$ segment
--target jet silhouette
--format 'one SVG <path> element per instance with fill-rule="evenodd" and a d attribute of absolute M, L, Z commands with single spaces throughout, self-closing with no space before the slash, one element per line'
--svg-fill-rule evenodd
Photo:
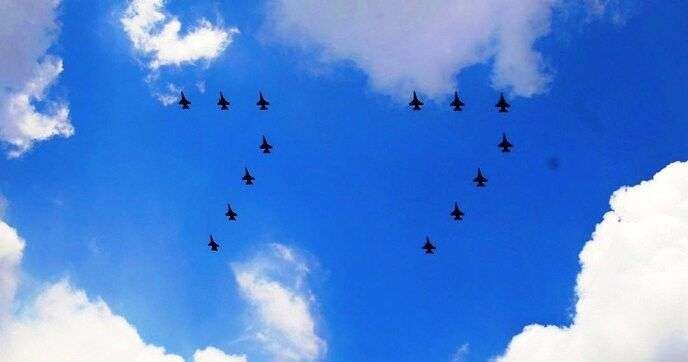
<path fill-rule="evenodd" d="M 259 147 L 265 155 L 271 153 L 271 149 L 274 147 L 268 143 L 265 136 L 262 136 L 262 143 Z"/>
<path fill-rule="evenodd" d="M 499 112 L 501 113 L 505 113 L 508 112 L 508 107 L 509 109 L 510 105 L 505 99 L 503 93 L 500 93 L 500 98 L 498 102 L 496 103 L 495 107 L 499 108 Z"/>
<path fill-rule="evenodd" d="M 452 106 L 454 111 L 462 111 L 462 107 L 465 106 L 465 103 L 461 101 L 458 95 L 458 92 L 455 91 L 454 94 L 454 98 L 452 102 L 451 101 L 450 106 Z"/>
<path fill-rule="evenodd" d="M 230 102 L 225 98 L 222 92 L 220 92 L 220 97 L 217 103 L 221 110 L 228 110 L 229 105 L 230 107 Z"/>
<path fill-rule="evenodd" d="M 475 182 L 477 187 L 485 187 L 488 180 L 488 179 L 483 176 L 480 168 L 478 168 L 478 172 L 477 176 L 473 179 L 473 182 Z"/>
<path fill-rule="evenodd" d="M 227 204 L 227 211 L 225 214 L 227 217 L 229 221 L 236 221 L 236 217 L 239 215 L 237 213 L 233 211 L 230 205 L 231 204 Z"/>
<path fill-rule="evenodd" d="M 181 98 L 178 104 L 180 104 L 182 109 L 189 109 L 191 104 L 191 103 L 185 96 L 182 90 L 181 93 Z"/>
<path fill-rule="evenodd" d="M 506 136 L 503 132 L 503 136 L 501 141 L 498 145 L 498 147 L 502 148 L 502 151 L 503 153 L 510 152 L 512 151 L 510 150 L 513 146 L 508 140 L 506 137 Z"/>
<path fill-rule="evenodd" d="M 255 184 L 253 182 L 255 179 L 249 172 L 247 168 L 245 168 L 245 174 L 242 178 L 246 185 L 251 185 Z"/>
<path fill-rule="evenodd" d="M 434 250 L 437 248 L 431 243 L 430 238 L 426 236 L 426 241 L 422 249 L 424 249 L 426 254 L 434 254 Z"/>
<path fill-rule="evenodd" d="M 463 220 L 464 213 L 460 210 L 457 203 L 455 201 L 454 206 L 454 208 L 450 215 L 453 216 L 454 220 L 458 221 Z"/>
<path fill-rule="evenodd" d="M 424 104 L 423 102 L 419 100 L 417 96 L 415 91 L 413 91 L 413 98 L 410 103 L 409 101 L 409 106 L 411 106 L 414 111 L 419 111 Z"/>
<path fill-rule="evenodd" d="M 257 105 L 258 105 L 260 110 L 268 110 L 268 106 L 270 105 L 270 102 L 265 99 L 262 94 L 262 92 L 259 92 L 259 99 L 256 104 Z"/>
<path fill-rule="evenodd" d="M 219 249 L 219 244 L 215 242 L 211 234 L 209 237 L 209 243 L 207 244 L 212 252 L 217 252 Z"/>

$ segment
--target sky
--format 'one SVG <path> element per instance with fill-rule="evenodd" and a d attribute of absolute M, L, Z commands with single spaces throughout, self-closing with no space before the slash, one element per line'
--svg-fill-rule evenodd
<path fill-rule="evenodd" d="M 688 351 L 688 164 L 685 149 L 688 111 L 683 106 L 688 77 L 687 4 L 673 0 L 658 5 L 634 0 L 349 1 L 273 0 L 258 1 L 102 0 L 11 0 L 0 3 L 0 310 L 0 362 L 31 361 L 243 362 L 250 361 L 681 361 Z M 406 106 L 414 89 L 426 104 L 416 113 Z M 513 107 L 500 115 L 493 106 L 502 91 Z M 448 105 L 456 89 L 467 107 L 454 113 Z M 471 184 L 478 167 L 490 181 L 484 189 Z M 272 104 L 266 113 L 254 106 L 260 90 Z M 181 110 L 176 103 L 181 89 L 192 102 L 191 110 Z M 456 201 L 466 214 L 458 224 L 448 215 Z M 505 155 L 497 147 L 504 132 L 515 147 Z M 264 134 L 275 148 L 269 156 L 257 149 Z M 222 113 L 215 104 L 220 91 L 233 103 Z M 254 187 L 241 184 L 244 166 L 257 178 Z M 218 254 L 207 250 L 209 233 L 221 244 Z M 437 252 L 426 256 L 421 248 L 428 235 Z M 225 220 L 227 202 L 239 215 L 236 223 Z"/>

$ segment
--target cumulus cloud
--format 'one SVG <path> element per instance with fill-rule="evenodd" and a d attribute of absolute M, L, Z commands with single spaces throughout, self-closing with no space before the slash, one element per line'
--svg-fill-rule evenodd
<path fill-rule="evenodd" d="M 2 362 L 46 361 L 161 362 L 184 362 L 183 357 L 168 352 L 162 347 L 145 342 L 134 327 L 123 317 L 112 312 L 104 300 L 89 298 L 85 291 L 75 288 L 66 280 L 47 284 L 30 300 L 16 301 L 15 294 L 19 281 L 19 268 L 25 243 L 14 228 L 0 220 L 0 348 Z M 314 297 L 305 287 L 305 280 L 310 270 L 307 264 L 293 249 L 274 243 L 266 253 L 242 263 L 232 264 L 233 271 L 242 293 L 255 309 L 257 331 L 254 336 L 277 361 L 306 361 L 319 359 L 325 352 L 326 344 L 315 332 L 313 309 Z M 230 355 L 214 347 L 195 350 L 191 360 L 195 362 L 248 362 L 246 355 Z"/>
<path fill-rule="evenodd" d="M 182 24 L 176 17 L 166 14 L 164 7 L 165 0 L 132 0 L 120 20 L 124 29 L 136 50 L 146 55 L 149 59 L 149 67 L 154 70 L 167 65 L 180 65 L 201 60 L 211 61 L 218 57 L 232 41 L 235 34 L 239 32 L 236 27 L 224 28 L 214 25 L 205 19 L 201 19 L 198 24 L 185 34 L 181 34 Z"/>
<path fill-rule="evenodd" d="M 22 302 L 14 301 L 15 292 L 19 283 L 18 271 L 24 246 L 24 242 L 13 228 L 0 220 L 0 359 L 4 362 L 48 361 L 93 362 L 91 361 L 112 362 L 130 361 L 135 362 L 184 362 L 183 357 L 165 352 L 164 348 L 144 342 L 135 328 L 124 318 L 113 313 L 103 300 L 89 298 L 84 291 L 75 288 L 66 280 L 46 285 L 33 300 Z M 212 346 L 194 353 L 193 362 L 248 362 L 245 356 L 228 355 Z"/>
<path fill-rule="evenodd" d="M 326 342 L 316 334 L 313 310 L 313 296 L 305 287 L 305 279 L 309 272 L 308 265 L 290 248 L 280 244 L 273 244 L 269 251 L 246 262 L 231 264 L 236 280 L 242 293 L 254 308 L 258 322 L 255 336 L 276 359 L 282 361 L 307 361 L 319 359 L 326 351 Z"/>
<path fill-rule="evenodd" d="M 0 29 L 0 70 L 0 139 L 9 146 L 8 156 L 13 158 L 21 156 L 37 142 L 46 140 L 56 136 L 69 137 L 75 133 L 69 118 L 69 108 L 66 103 L 51 101 L 46 98 L 46 93 L 57 80 L 63 69 L 63 64 L 61 59 L 47 54 L 48 49 L 55 39 L 59 28 L 56 22 L 56 10 L 59 6 L 60 0 L 8 0 L 0 3 L 0 21 L 3 25 Z M 36 108 L 37 102 L 41 104 L 41 111 Z"/>
<path fill-rule="evenodd" d="M 24 240 L 20 238 L 15 229 L 4 222 L 0 220 L 0 325 L 2 325 L 4 320 L 8 317 L 11 312 L 11 308 L 18 282 L 18 267 L 22 257 L 25 244 Z"/>
<path fill-rule="evenodd" d="M 463 69 L 476 64 L 492 62 L 492 83 L 495 88 L 510 89 L 517 95 L 528 97 L 545 91 L 552 80 L 547 65 L 535 45 L 537 40 L 549 34 L 552 14 L 564 0 L 407 0 L 401 1 L 389 0 L 367 1 L 334 0 L 325 2 L 314 0 L 271 0 L 268 5 L 267 33 L 288 44 L 300 46 L 316 46 L 326 61 L 348 60 L 367 73 L 372 87 L 379 91 L 393 95 L 407 97 L 410 89 L 416 89 L 434 97 L 451 92 L 456 88 L 455 78 Z M 585 0 L 598 14 L 602 13 L 610 0 Z"/>
<path fill-rule="evenodd" d="M 34 361 L 62 361 L 87 362 L 93 361 L 184 362 L 181 357 L 167 354 L 163 348 L 145 344 L 134 328 L 122 317 L 114 315 L 102 300 L 90 301 L 83 291 L 75 290 L 65 281 L 50 286 L 44 290 L 22 315 L 17 316 L 13 321 L 0 330 L 0 348 L 4 362 Z"/>
<path fill-rule="evenodd" d="M 576 292 L 578 299 L 572 323 L 567 327 L 530 325 L 512 339 L 505 353 L 494 360 L 499 362 L 576 361 L 684 361 L 688 355 L 688 254 L 688 162 L 675 162 L 656 174 L 653 179 L 632 187 L 624 187 L 616 191 L 610 199 L 611 211 L 606 213 L 580 254 L 581 271 L 577 278 Z"/>
<path fill-rule="evenodd" d="M 212 347 L 208 347 L 203 350 L 199 350 L 195 352 L 193 357 L 195 362 L 247 362 L 247 358 L 245 356 L 227 355 L 222 351 L 216 348 Z"/>

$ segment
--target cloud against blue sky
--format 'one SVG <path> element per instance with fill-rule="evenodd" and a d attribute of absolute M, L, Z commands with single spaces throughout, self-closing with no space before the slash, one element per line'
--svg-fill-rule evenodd
<path fill-rule="evenodd" d="M 500 1 L 467 1 L 463 0 L 443 1 L 378 1 L 372 2 L 343 0 L 326 2 L 306 0 L 293 1 L 271 0 L 268 4 L 267 31 L 288 44 L 305 47 L 315 46 L 321 53 L 323 61 L 343 60 L 351 62 L 366 73 L 374 90 L 405 97 L 412 88 L 434 97 L 443 96 L 457 88 L 456 78 L 465 68 L 484 63 L 492 65 L 492 85 L 499 89 L 510 89 L 515 94 L 528 97 L 544 92 L 551 80 L 551 72 L 535 44 L 540 39 L 549 34 L 553 13 L 563 5 L 562 1 L 548 0 Z M 604 6 L 600 3 L 594 3 L 597 12 L 603 12 Z"/>
<path fill-rule="evenodd" d="M 0 4 L 0 138 L 6 158 L 0 165 L 0 362 L 51 361 L 225 362 L 292 361 L 681 361 L 688 352 L 688 293 L 688 164 L 682 151 L 688 133 L 682 101 L 688 55 L 682 47 L 684 5 L 672 3 L 634 24 L 630 7 L 617 0 L 423 1 L 246 1 L 112 0 L 101 2 L 9 1 Z M 414 89 L 429 101 L 422 112 L 411 112 L 398 105 Z M 467 102 L 464 112 L 452 112 L 443 100 L 457 88 Z M 514 110 L 505 116 L 491 109 L 500 91 L 507 91 Z M 476 192 L 470 181 L 480 166 L 491 180 L 484 192 Z M 249 191 L 238 181 L 245 166 L 255 173 L 257 184 Z M 257 112 L 254 101 L 261 89 L 273 103 L 269 112 Z M 516 147 L 505 157 L 495 146 L 504 131 Z M 427 234 L 438 244 L 437 254 L 426 257 L 420 248 Z M 447 217 L 454 200 L 467 212 L 460 224 Z M 188 112 L 173 107 L 182 89 L 194 103 Z M 275 144 L 269 159 L 257 151 L 262 134 Z M 227 201 L 240 213 L 238 222 L 229 224 L 223 215 Z M 216 109 L 219 90 L 233 102 L 227 113 Z M 205 247 L 210 233 L 221 243 L 220 253 L 210 253 Z"/>
<path fill-rule="evenodd" d="M 295 252 L 281 244 L 272 244 L 269 249 L 265 250 L 248 262 L 236 263 L 232 266 L 238 286 L 243 296 L 254 306 L 256 323 L 254 337 L 275 355 L 277 359 L 286 361 L 319 360 L 326 352 L 326 342 L 315 333 L 315 318 L 312 311 L 315 298 L 307 288 L 306 279 L 310 270 L 307 264 Z"/>
<path fill-rule="evenodd" d="M 182 24 L 177 17 L 166 14 L 164 6 L 165 0 L 136 0 L 130 2 L 121 19 L 122 24 L 136 51 L 140 52 L 150 59 L 149 64 L 150 68 L 154 70 L 164 66 L 189 64 L 200 60 L 211 61 L 218 57 L 232 41 L 233 36 L 239 32 L 236 27 L 224 28 L 214 25 L 205 19 L 201 19 L 187 32 L 182 33 Z"/>
<path fill-rule="evenodd" d="M 144 342 L 135 328 L 124 317 L 114 314 L 103 299 L 89 299 L 85 291 L 76 288 L 66 279 L 53 283 L 41 283 L 36 296 L 26 299 L 15 299 L 15 293 L 23 275 L 20 268 L 25 242 L 11 226 L 0 220 L 0 351 L 0 360 L 4 362 L 47 361 L 87 361 L 184 362 L 182 357 L 166 352 L 164 348 Z M 306 290 L 305 278 L 308 268 L 295 251 L 281 244 L 272 244 L 266 254 L 233 265 L 234 273 L 241 291 L 256 310 L 250 316 L 255 325 L 247 326 L 247 330 L 256 329 L 248 337 L 265 346 L 265 353 L 280 361 L 307 361 L 319 359 L 325 350 L 325 342 L 316 335 L 311 307 L 314 296 Z M 247 362 L 246 355 L 229 355 L 214 346 L 194 351 L 193 362 Z"/>
<path fill-rule="evenodd" d="M 50 0 L 36 0 L 34 1 L 11 1 L 0 3 L 0 21 L 3 25 L 0 31 L 0 84 L 0 140 L 10 146 L 6 154 L 10 157 L 18 157 L 30 149 L 35 142 L 46 140 L 56 136 L 69 137 L 75 133 L 69 118 L 69 108 L 65 100 L 53 100 L 47 97 L 48 92 L 63 71 L 63 63 L 60 58 L 46 53 L 59 34 L 56 10 L 60 1 Z M 41 111 L 36 108 L 37 102 L 43 105 Z"/>
<path fill-rule="evenodd" d="M 494 360 L 500 362 L 543 361 L 681 361 L 688 353 L 688 290 L 682 286 L 688 285 L 688 162 L 676 162 L 657 173 L 652 179 L 631 187 L 622 187 L 613 194 L 610 200 L 611 209 L 596 227 L 591 240 L 587 242 L 580 254 L 581 272 L 577 276 L 575 313 L 571 325 L 562 327 L 554 326 L 530 325 L 513 338 L 504 355 Z"/>

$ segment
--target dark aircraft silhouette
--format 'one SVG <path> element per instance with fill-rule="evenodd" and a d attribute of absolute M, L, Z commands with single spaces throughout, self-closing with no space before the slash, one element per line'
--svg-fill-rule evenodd
<path fill-rule="evenodd" d="M 262 136 L 262 143 L 259 148 L 261 149 L 264 154 L 268 154 L 271 153 L 271 149 L 274 147 L 268 143 L 265 136 Z"/>
<path fill-rule="evenodd" d="M 267 106 L 271 105 L 270 104 L 270 102 L 265 99 L 262 94 L 262 92 L 259 92 L 259 99 L 256 104 L 257 105 L 258 105 L 260 110 L 268 110 Z"/>
<path fill-rule="evenodd" d="M 253 182 L 255 179 L 249 172 L 247 168 L 245 168 L 245 174 L 242 178 L 246 185 L 251 185 L 255 184 Z"/>
<path fill-rule="evenodd" d="M 209 237 L 209 243 L 207 244 L 212 252 L 217 252 L 219 248 L 220 245 L 214 241 L 214 240 L 211 234 Z"/>
<path fill-rule="evenodd" d="M 500 98 L 498 102 L 496 103 L 495 107 L 499 108 L 499 112 L 501 113 L 505 113 L 508 112 L 508 107 L 509 109 L 510 105 L 505 99 L 503 93 L 500 93 Z"/>
<path fill-rule="evenodd" d="M 453 211 L 449 214 L 452 216 L 453 216 L 454 220 L 458 221 L 463 220 L 464 213 L 460 210 L 457 203 L 455 202 Z"/>
<path fill-rule="evenodd" d="M 434 250 L 437 248 L 431 243 L 430 238 L 426 236 L 426 241 L 422 249 L 424 249 L 426 254 L 434 254 Z"/>
<path fill-rule="evenodd" d="M 185 96 L 182 90 L 181 93 L 181 100 L 177 103 L 180 104 L 182 109 L 189 109 L 191 104 L 191 103 Z"/>
<path fill-rule="evenodd" d="M 415 91 L 413 91 L 413 97 L 411 101 L 410 103 L 409 101 L 409 106 L 411 106 L 414 111 L 416 111 L 421 110 L 421 106 L 425 105 L 424 104 L 423 102 L 419 100 L 417 96 Z"/>
<path fill-rule="evenodd" d="M 238 214 L 232 210 L 230 204 L 227 204 L 227 211 L 225 214 L 230 221 L 235 221 Z"/>
<path fill-rule="evenodd" d="M 505 134 L 504 133 L 501 141 L 498 145 L 498 147 L 502 148 L 502 151 L 503 153 L 510 152 L 512 151 L 510 150 L 513 146 L 508 140 Z"/>
<path fill-rule="evenodd" d="M 477 176 L 473 179 L 473 182 L 475 182 L 477 187 L 482 187 L 486 186 L 485 183 L 489 180 L 483 176 L 480 168 L 478 168 L 478 172 Z"/>
<path fill-rule="evenodd" d="M 452 106 L 454 111 L 462 111 L 462 107 L 465 106 L 465 103 L 461 101 L 458 95 L 458 92 L 455 91 L 454 94 L 454 98 L 452 102 L 451 101 L 450 106 Z"/>
<path fill-rule="evenodd" d="M 221 110 L 228 110 L 230 103 L 224 96 L 222 92 L 220 92 L 220 97 L 217 103 Z"/>

